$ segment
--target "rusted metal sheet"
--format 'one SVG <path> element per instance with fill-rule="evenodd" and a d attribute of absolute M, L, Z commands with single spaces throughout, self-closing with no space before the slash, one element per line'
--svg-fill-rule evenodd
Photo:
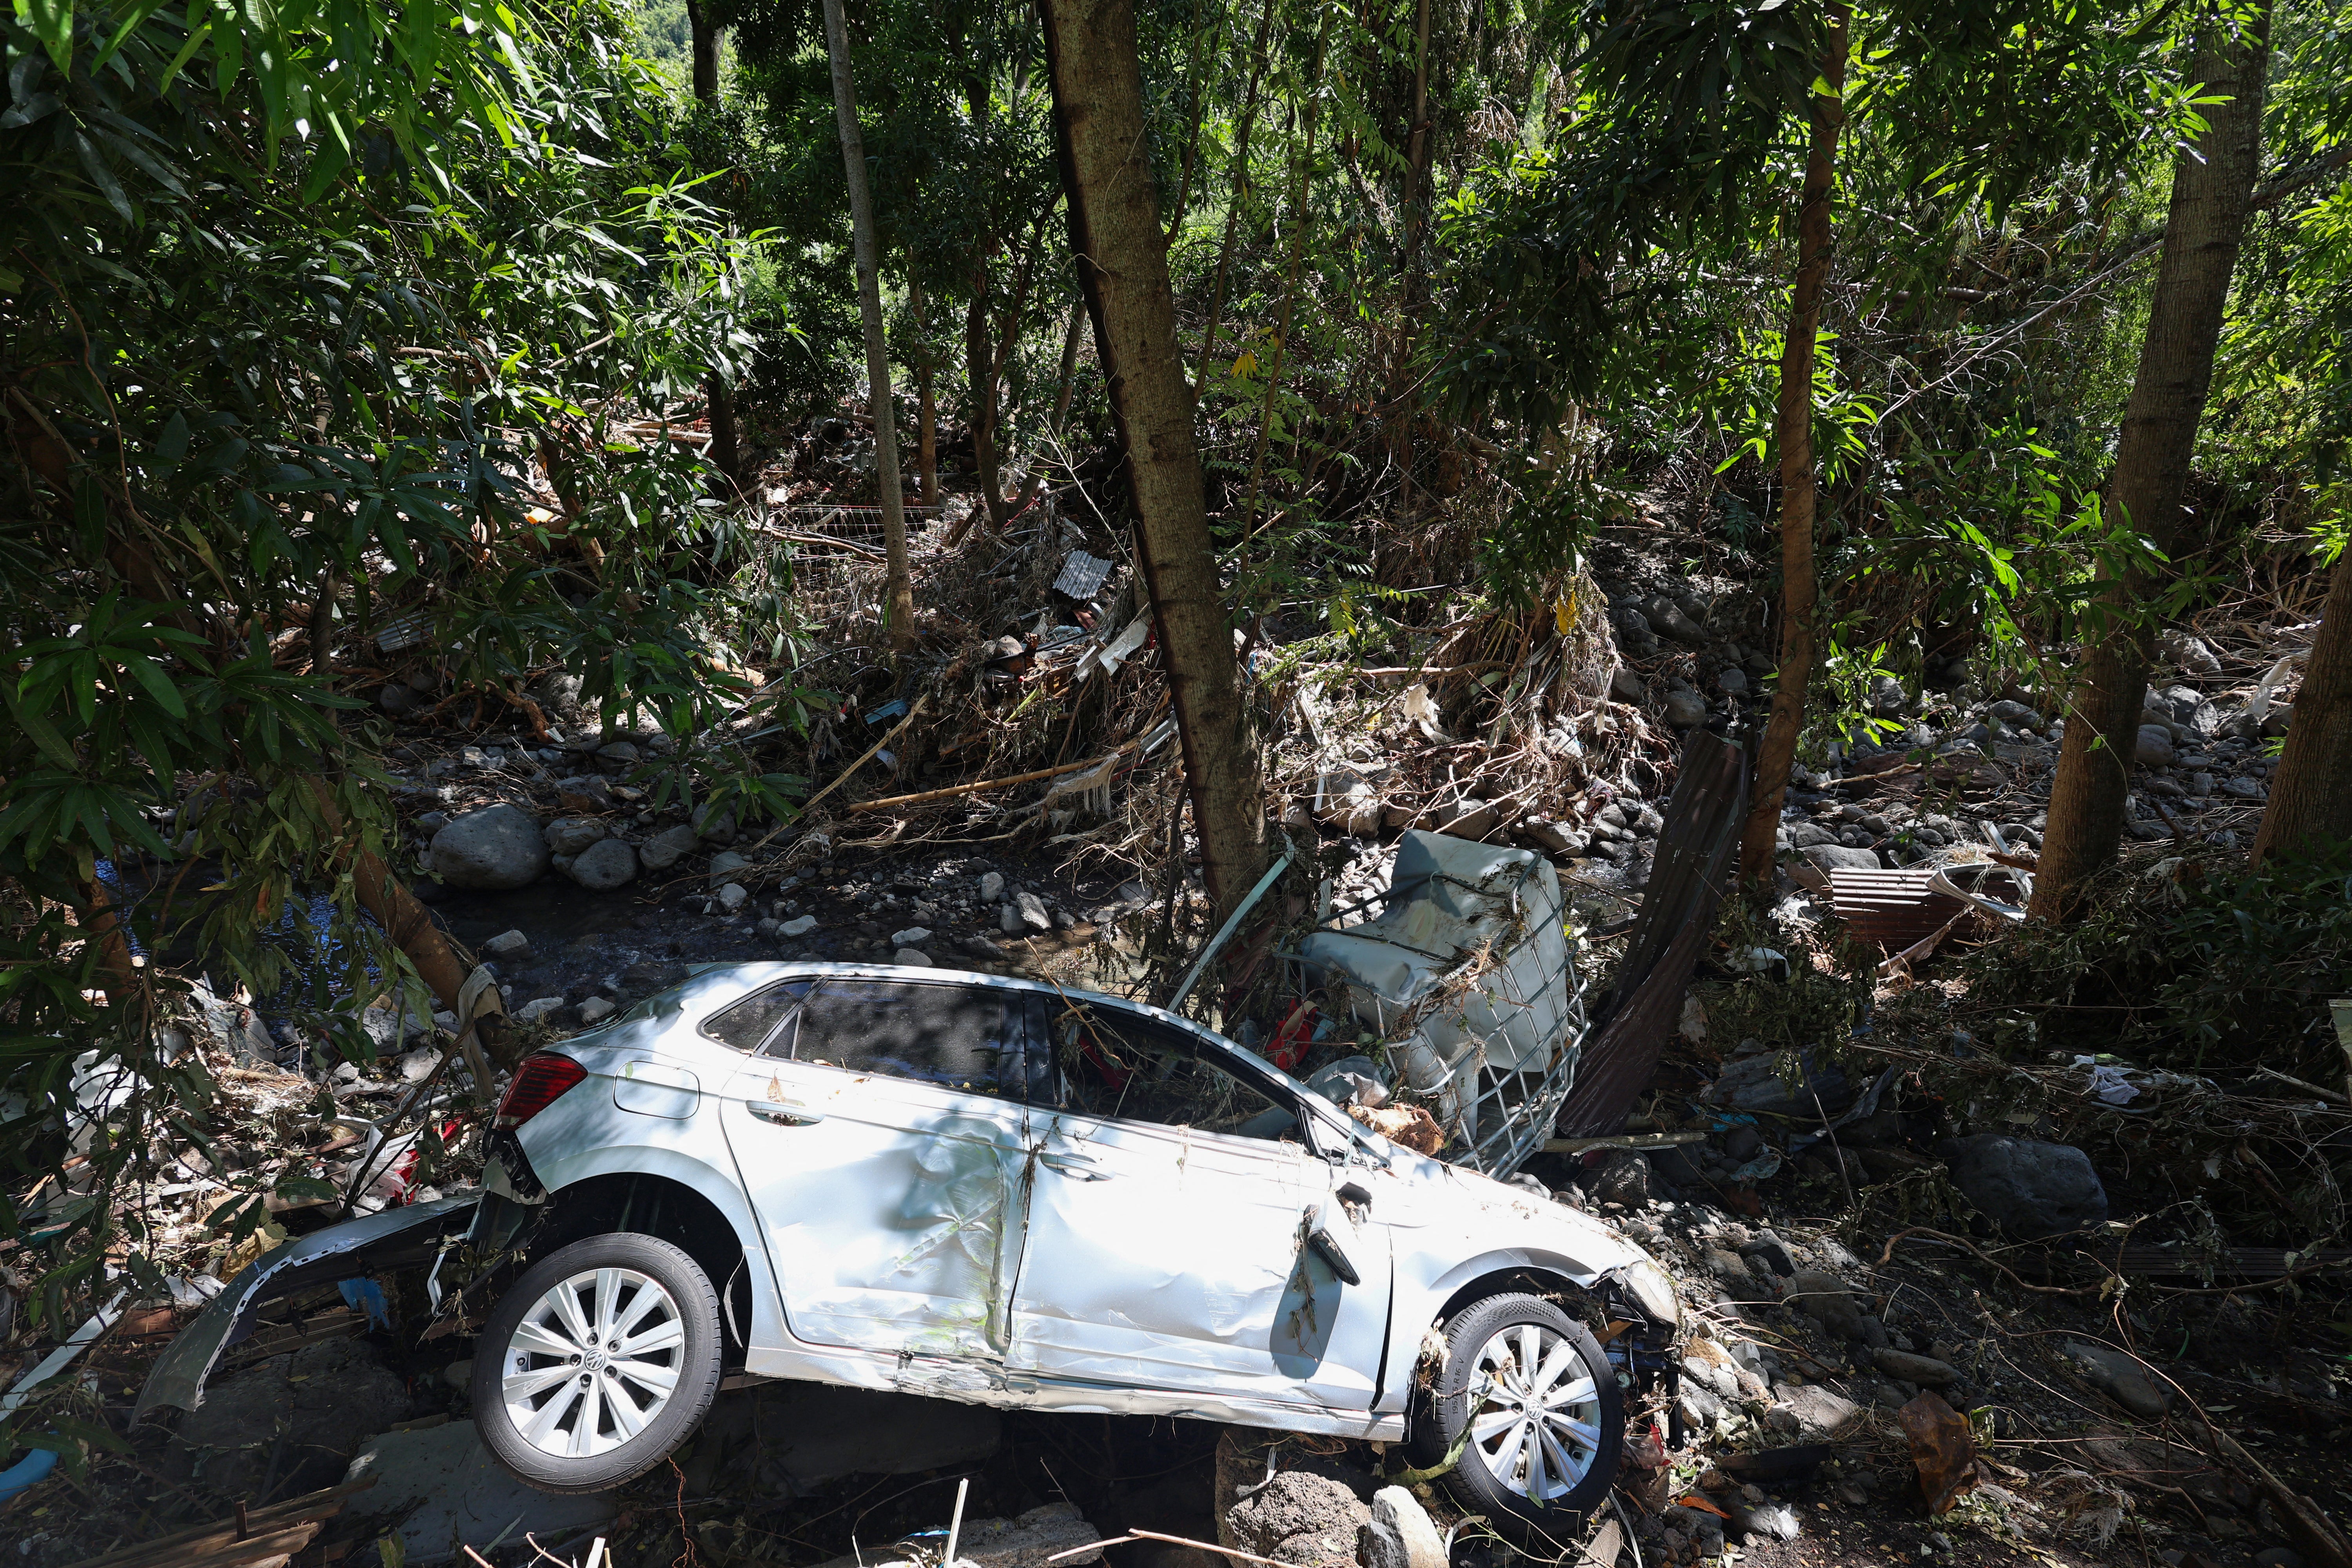
<path fill-rule="evenodd" d="M 1557 1121 L 1557 1132 L 1565 1138 L 1597 1136 L 1621 1131 L 1625 1114 L 1648 1081 L 1680 1016 L 1682 1000 L 1726 886 L 1745 808 L 1748 763 L 1740 748 L 1704 731 L 1695 731 L 1686 743 L 1675 792 L 1669 802 L 1652 876 L 1630 937 L 1618 984 L 1595 1013 L 1600 1025 L 1586 1043 L 1576 1084 Z"/>
<path fill-rule="evenodd" d="M 1829 872 L 1833 908 L 1853 938 L 1898 949 L 1906 948 L 1942 928 L 1965 908 L 1961 900 L 1930 888 L 1931 869 L 1869 869 L 1840 868 Z"/>

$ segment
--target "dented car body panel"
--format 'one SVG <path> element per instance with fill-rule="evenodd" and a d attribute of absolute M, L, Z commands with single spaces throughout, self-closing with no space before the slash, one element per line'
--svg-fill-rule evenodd
<path fill-rule="evenodd" d="M 821 1381 L 1009 1407 L 1192 1416 L 1259 1426 L 1379 1439 L 1403 1436 L 1423 1331 L 1465 1286 L 1504 1274 L 1590 1291 L 1648 1261 L 1642 1250 L 1581 1212 L 1389 1143 L 1265 1060 L 1186 1020 L 1128 1001 L 994 975 L 856 964 L 759 963 L 717 967 L 555 1049 L 586 1068 L 587 1078 L 492 1144 L 491 1191 L 559 1210 L 567 1193 L 602 1176 L 644 1176 L 678 1184 L 709 1200 L 735 1233 L 750 1286 L 740 1365 L 751 1376 Z M 330 1242 L 366 1226 L 408 1237 L 397 1210 L 320 1233 L 263 1259 L 233 1289 L 299 1247 L 355 1274 L 383 1266 L 367 1241 Z M 193 1407 L 213 1358 L 173 1346 L 140 1403 Z M 408 1220 L 438 1239 L 456 1220 Z M 1192 1122 L 1178 1088 L 1207 1096 Z"/>

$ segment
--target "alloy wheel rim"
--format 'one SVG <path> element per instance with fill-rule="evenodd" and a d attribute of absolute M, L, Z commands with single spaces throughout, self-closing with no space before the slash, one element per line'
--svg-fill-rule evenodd
<path fill-rule="evenodd" d="M 684 1364 L 685 1323 L 675 1301 L 660 1283 L 640 1271 L 620 1268 L 598 1268 L 575 1274 L 551 1287 L 527 1311 L 510 1337 L 501 1358 L 500 1396 L 516 1431 L 538 1451 L 554 1458 L 586 1458 L 608 1453 L 636 1436 L 668 1405 Z"/>
<path fill-rule="evenodd" d="M 1591 1472 L 1601 1442 L 1600 1389 L 1570 1339 L 1538 1324 L 1514 1324 L 1495 1333 L 1475 1354 L 1468 1394 L 1470 1444 L 1491 1476 L 1508 1490 L 1539 1503 L 1555 1500 L 1575 1489 Z"/>

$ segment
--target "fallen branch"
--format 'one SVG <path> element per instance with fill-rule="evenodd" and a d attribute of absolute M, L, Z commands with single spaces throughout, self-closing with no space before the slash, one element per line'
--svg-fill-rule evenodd
<path fill-rule="evenodd" d="M 896 807 L 927 804 L 941 800 L 1011 787 L 1094 767 L 1132 750 L 1140 741 L 1131 739 L 1106 754 L 1027 773 L 914 794 L 886 797 L 856 803 L 845 808 L 853 815 Z"/>
<path fill-rule="evenodd" d="M 2342 1091 L 2325 1088 L 2288 1075 L 2267 1067 L 2256 1067 L 2257 1075 L 2276 1080 L 2340 1104 L 2352 1104 L 2352 1098 Z"/>
<path fill-rule="evenodd" d="M 1547 1153 L 1571 1154 L 1598 1150 L 1620 1150 L 1637 1151 L 1656 1148 L 1679 1146 L 1703 1142 L 1706 1135 L 1704 1131 L 1677 1131 L 1672 1132 L 1639 1133 L 1548 1140 L 1540 1152 Z"/>
<path fill-rule="evenodd" d="M 795 816 L 795 821 L 805 818 L 810 809 L 848 780 L 864 764 L 887 746 L 921 714 L 928 705 L 929 694 L 919 696 L 901 721 L 826 784 L 802 803 Z M 743 852 L 748 856 L 754 854 L 775 837 L 788 824 L 780 823 Z"/>
<path fill-rule="evenodd" d="M 1962 1248 L 2000 1272 L 2020 1288 L 2032 1293 L 2078 1297 L 2097 1295 L 2097 1287 L 2071 1288 L 2034 1285 L 1967 1239 L 1926 1226 L 1913 1226 L 1898 1232 L 1886 1240 L 1878 1267 L 1885 1267 L 1890 1263 L 1895 1245 L 1906 1238 L 1915 1236 L 1927 1236 Z"/>
<path fill-rule="evenodd" d="M 1139 1540 L 1146 1540 L 1185 1546 L 1270 1568 L 1297 1568 L 1297 1565 L 1183 1537 L 1139 1528 L 1115 1539 L 1098 1541 L 1056 1553 L 1045 1559 L 1048 1563 Z"/>

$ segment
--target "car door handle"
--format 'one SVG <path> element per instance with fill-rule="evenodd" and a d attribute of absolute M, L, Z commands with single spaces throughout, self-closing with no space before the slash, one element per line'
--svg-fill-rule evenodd
<path fill-rule="evenodd" d="M 1098 1161 L 1081 1155 L 1048 1152 L 1040 1156 L 1040 1163 L 1048 1168 L 1076 1179 L 1088 1182 L 1108 1179 L 1108 1173 L 1103 1170 Z"/>
<path fill-rule="evenodd" d="M 748 1110 L 753 1118 L 772 1125 L 793 1127 L 812 1125 L 824 1120 L 824 1113 L 804 1107 L 790 1106 L 758 1100 L 746 1101 Z"/>

